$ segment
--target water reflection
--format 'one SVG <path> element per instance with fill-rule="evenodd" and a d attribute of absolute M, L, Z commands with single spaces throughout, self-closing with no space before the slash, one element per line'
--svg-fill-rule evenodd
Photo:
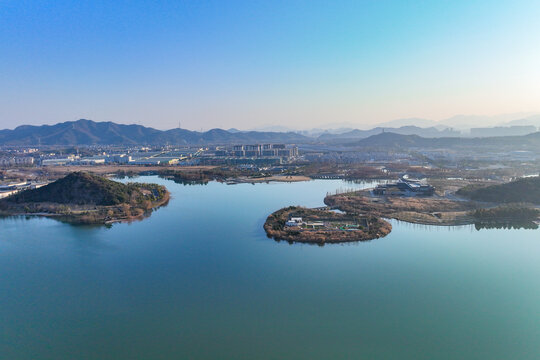
<path fill-rule="evenodd" d="M 274 243 L 267 238 L 262 227 L 267 215 L 286 205 L 322 206 L 324 193 L 352 185 L 341 181 L 324 180 L 302 183 L 242 184 L 234 186 L 213 182 L 203 187 L 181 185 L 155 177 L 136 180 L 165 184 L 174 196 L 169 205 L 144 221 L 105 228 L 71 226 L 46 218 L 13 218 L 0 220 L 0 315 L 1 322 L 0 357 L 8 359 L 74 358 L 97 359 L 197 359 L 222 358 L 275 359 L 289 353 L 300 359 L 438 359 L 442 357 L 450 359 L 539 359 L 540 283 L 534 280 L 540 276 L 538 232 L 519 230 L 476 231 L 474 225 L 441 227 L 412 224 L 391 220 L 394 230 L 389 236 L 374 241 L 336 244 L 322 248 L 305 244 Z"/>
<path fill-rule="evenodd" d="M 534 230 L 538 229 L 539 225 L 534 222 L 526 222 L 512 221 L 512 222 L 482 223 L 479 222 L 474 224 L 475 229 L 479 231 L 483 229 L 505 229 L 509 230 L 512 229 L 516 230 L 521 229 L 527 229 Z"/>
<path fill-rule="evenodd" d="M 424 231 L 439 232 L 460 232 L 464 230 L 474 231 L 474 224 L 464 225 L 429 225 L 414 223 L 407 222 L 399 220 L 393 219 L 387 219 L 388 222 L 389 220 L 394 228 L 394 224 L 395 225 L 400 227 L 404 229 Z"/>

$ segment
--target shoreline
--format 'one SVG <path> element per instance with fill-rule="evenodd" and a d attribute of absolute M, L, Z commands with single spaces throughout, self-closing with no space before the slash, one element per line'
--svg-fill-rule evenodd
<path fill-rule="evenodd" d="M 258 177 L 251 178 L 249 177 L 239 177 L 225 180 L 224 182 L 228 185 L 241 184 L 246 183 L 250 183 L 254 184 L 256 183 L 285 182 L 285 183 L 292 182 L 301 182 L 315 180 L 312 178 L 307 176 L 299 175 L 292 176 L 280 176 Z"/>
<path fill-rule="evenodd" d="M 376 239 L 387 236 L 391 232 L 392 228 L 391 224 L 387 221 L 379 217 L 371 216 L 359 216 L 352 214 L 342 213 L 338 213 L 327 210 L 294 206 L 284 208 L 280 209 L 270 214 L 267 218 L 263 226 L 268 237 L 278 241 L 286 241 L 290 243 L 301 243 L 322 245 L 352 242 L 370 241 Z M 292 219 L 296 219 L 297 224 L 289 224 Z"/>
<path fill-rule="evenodd" d="M 74 225 L 111 225 L 115 223 L 126 223 L 143 220 L 148 217 L 155 211 L 162 207 L 167 205 L 171 198 L 169 190 L 165 190 L 165 193 L 161 199 L 154 201 L 150 203 L 151 207 L 145 210 L 139 207 L 127 204 L 123 204 L 107 206 L 92 205 L 85 207 L 84 206 L 71 204 L 72 208 L 78 208 L 73 212 L 68 213 L 56 212 L 19 212 L 9 212 L 9 210 L 4 210 L 0 211 L 0 217 L 40 217 L 51 218 Z M 70 204 L 36 203 L 32 206 L 36 207 L 51 206 L 51 210 L 58 209 L 62 206 L 70 207 Z M 125 213 L 129 212 L 129 216 L 122 216 L 112 217 L 107 214 L 111 211 L 118 210 L 120 207 Z M 88 214 L 106 214 L 103 216 L 93 217 L 89 221 Z M 27 206 L 24 202 L 18 206 L 20 207 Z M 131 214 L 133 210 L 136 214 Z"/>
<path fill-rule="evenodd" d="M 520 223 L 519 219 L 499 218 L 482 219 L 475 214 L 479 211 L 499 210 L 505 204 L 487 203 L 466 199 L 435 196 L 429 197 L 418 196 L 380 195 L 373 195 L 370 188 L 362 190 L 343 194 L 329 195 L 324 198 L 325 204 L 345 212 L 358 213 L 366 213 L 385 218 L 415 224 L 430 226 L 465 226 L 469 225 L 482 226 L 488 226 L 515 224 Z M 530 223 L 526 220 L 521 223 Z"/>

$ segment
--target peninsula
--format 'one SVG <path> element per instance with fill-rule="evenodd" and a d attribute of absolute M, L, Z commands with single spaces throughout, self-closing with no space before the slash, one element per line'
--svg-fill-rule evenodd
<path fill-rule="evenodd" d="M 135 183 L 125 184 L 107 179 L 103 177 L 84 172 L 73 172 L 62 178 L 40 188 L 23 191 L 4 199 L 0 200 L 0 215 L 4 216 L 21 215 L 28 215 L 54 217 L 60 220 L 75 224 L 107 224 L 115 222 L 141 219 L 151 213 L 153 209 L 165 205 L 169 199 L 169 193 L 164 186 L 155 184 Z"/>
<path fill-rule="evenodd" d="M 367 213 L 376 216 L 427 225 L 466 225 L 470 224 L 494 226 L 499 225 L 513 225 L 523 227 L 535 228 L 540 214 L 536 207 L 540 204 L 540 199 L 537 195 L 540 191 L 540 177 L 520 179 L 502 184 L 486 186 L 476 185 L 469 185 L 455 192 L 441 196 L 436 194 L 433 190 L 426 192 L 419 192 L 420 186 L 412 186 L 410 190 L 406 187 L 390 185 L 381 185 L 374 189 L 369 189 L 327 196 L 323 201 L 329 206 L 351 213 Z M 408 182 L 398 183 L 399 186 Z"/>

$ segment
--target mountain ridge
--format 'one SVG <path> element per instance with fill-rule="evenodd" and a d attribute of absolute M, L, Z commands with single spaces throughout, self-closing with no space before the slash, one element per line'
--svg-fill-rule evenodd
<path fill-rule="evenodd" d="M 328 144 L 357 145 L 363 146 L 372 142 L 374 146 L 384 146 L 385 141 L 378 135 L 391 134 L 405 136 L 392 138 L 389 145 L 396 146 L 438 147 L 477 144 L 510 144 L 521 145 L 521 138 L 527 144 L 537 143 L 526 136 L 540 133 L 532 132 L 527 135 L 522 134 L 516 135 L 515 130 L 520 126 L 479 129 L 477 137 L 467 137 L 450 128 L 439 129 L 435 127 L 423 128 L 415 126 L 403 126 L 399 128 L 390 128 L 378 127 L 368 130 L 353 129 L 342 133 L 334 133 L 326 132 L 317 136 L 308 136 L 295 132 L 282 132 L 225 130 L 216 128 L 201 132 L 178 128 L 167 130 L 160 130 L 135 124 L 119 124 L 112 122 L 97 122 L 85 119 L 49 125 L 21 125 L 12 130 L 8 129 L 0 130 L 0 145 L 9 146 L 27 146 L 48 145 L 55 146 L 98 145 L 216 145 L 238 143 L 304 143 L 315 142 Z M 513 136 L 481 135 L 488 129 L 511 134 Z M 496 138 L 505 139 L 495 141 Z M 531 131 L 536 129 L 530 127 Z"/>
<path fill-rule="evenodd" d="M 477 137 L 476 138 L 454 137 L 427 138 L 416 135 L 406 135 L 389 132 L 385 132 L 370 136 L 370 137 L 347 143 L 348 146 L 369 147 L 394 148 L 444 148 L 467 147 L 499 147 L 510 146 L 516 149 L 527 149 L 531 148 L 540 149 L 540 131 L 526 135 L 518 136 Z"/>
<path fill-rule="evenodd" d="M 299 142 L 306 141 L 310 138 L 296 133 L 257 132 L 253 131 L 243 132 L 231 132 L 221 129 L 212 129 L 205 132 L 198 132 L 180 128 L 168 130 L 161 130 L 134 124 L 129 125 L 110 122 L 97 122 L 85 119 L 49 125 L 36 126 L 32 125 L 22 125 L 12 130 L 0 130 L 0 144 L 16 146 L 47 145 L 144 145 L 167 144 L 183 145 L 214 144 L 236 142 Z"/>

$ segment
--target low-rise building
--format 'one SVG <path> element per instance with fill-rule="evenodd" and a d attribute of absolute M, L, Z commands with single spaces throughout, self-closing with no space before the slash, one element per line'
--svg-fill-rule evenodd
<path fill-rule="evenodd" d="M 5 198 L 12 195 L 24 190 L 32 189 L 36 189 L 46 185 L 49 183 L 39 183 L 25 182 L 21 182 L 19 183 L 12 183 L 8 184 L 0 185 L 0 199 Z"/>
<path fill-rule="evenodd" d="M 303 223 L 303 221 L 301 217 L 290 217 L 290 218 L 286 223 L 285 225 L 290 227 L 301 226 Z"/>
<path fill-rule="evenodd" d="M 41 165 L 44 166 L 50 166 L 65 165 L 70 163 L 74 161 L 74 159 L 72 158 L 56 158 L 54 159 L 45 159 L 41 160 Z"/>
<path fill-rule="evenodd" d="M 385 184 L 379 185 L 373 190 L 373 194 L 378 195 L 394 195 L 417 196 L 417 195 L 424 196 L 432 196 L 434 193 L 434 187 L 424 182 L 403 179 L 399 179 L 396 183 Z"/>
<path fill-rule="evenodd" d="M 1 157 L 0 160 L 0 166 L 4 167 L 7 166 L 28 166 L 33 165 L 35 161 L 33 157 L 23 156 L 25 157 L 18 156 L 14 156 L 16 157 Z"/>

